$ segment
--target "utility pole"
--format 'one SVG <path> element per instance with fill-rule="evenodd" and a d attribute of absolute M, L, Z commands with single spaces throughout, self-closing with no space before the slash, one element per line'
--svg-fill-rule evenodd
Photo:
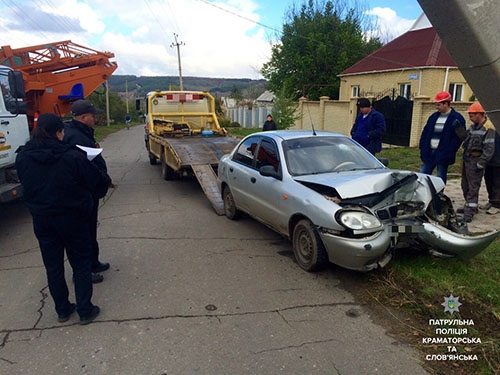
<path fill-rule="evenodd" d="M 178 62 L 179 72 L 180 90 L 183 91 L 182 71 L 181 66 L 180 47 L 182 45 L 186 45 L 182 42 L 178 42 L 177 39 L 178 35 L 175 33 L 174 32 L 175 43 L 172 43 L 170 47 L 175 47 L 177 48 Z"/>
<path fill-rule="evenodd" d="M 106 80 L 105 83 L 105 88 L 106 96 L 105 94 L 106 104 L 106 111 L 107 125 L 109 128 L 110 124 L 110 119 L 109 100 L 109 87 L 108 80 Z"/>
<path fill-rule="evenodd" d="M 128 90 L 128 80 L 126 80 L 125 88 L 126 90 L 126 96 L 125 94 L 126 100 L 126 114 L 129 114 L 129 104 L 128 99 L 129 101 Z"/>

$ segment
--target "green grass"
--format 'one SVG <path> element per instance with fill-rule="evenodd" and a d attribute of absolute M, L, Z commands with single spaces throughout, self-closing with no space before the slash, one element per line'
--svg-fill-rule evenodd
<path fill-rule="evenodd" d="M 475 325 L 469 328 L 468 337 L 479 337 L 483 343 L 471 347 L 466 345 L 456 345 L 461 354 L 465 349 L 478 356 L 478 361 L 460 362 L 449 361 L 438 363 L 427 363 L 436 374 L 476 374 L 483 375 L 500 373 L 500 240 L 496 239 L 485 251 L 468 261 L 446 258 L 438 258 L 425 254 L 413 255 L 409 252 L 399 253 L 392 262 L 388 269 L 372 273 L 369 278 L 370 295 L 375 295 L 378 302 L 403 312 L 409 319 L 411 326 L 423 333 L 409 338 L 410 342 L 430 354 L 446 354 L 446 348 L 420 346 L 420 337 L 437 337 L 428 323 L 428 319 L 472 319 Z M 450 294 L 458 298 L 463 305 L 451 316 L 441 305 Z"/>
<path fill-rule="evenodd" d="M 390 161 L 388 167 L 392 169 L 401 169 L 415 171 L 419 171 L 422 163 L 420 159 L 420 151 L 418 148 L 402 147 L 392 147 L 390 148 L 385 148 L 376 156 L 386 158 Z M 460 178 L 460 168 L 462 153 L 460 149 L 456 157 L 456 162 L 448 168 L 448 178 Z"/>
<path fill-rule="evenodd" d="M 102 125 L 97 125 L 95 128 L 95 132 L 94 134 L 97 141 L 101 141 L 108 135 L 123 129 L 126 127 L 125 124 L 121 123 L 123 124 L 111 124 L 110 126 Z M 142 125 L 144 124 L 133 124 L 132 122 L 131 126 L 135 126 Z"/>
<path fill-rule="evenodd" d="M 230 135 L 232 135 L 238 138 L 243 138 L 248 135 L 251 134 L 261 131 L 263 129 L 253 128 L 249 128 L 251 129 L 246 128 L 236 127 L 227 127 L 226 129 Z"/>

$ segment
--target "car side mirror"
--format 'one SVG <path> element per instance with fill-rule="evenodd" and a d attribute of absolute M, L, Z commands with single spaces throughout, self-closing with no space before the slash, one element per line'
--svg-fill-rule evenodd
<path fill-rule="evenodd" d="M 389 160 L 387 158 L 381 157 L 377 159 L 386 167 L 388 167 L 389 163 Z"/>
<path fill-rule="evenodd" d="M 264 166 L 263 166 L 259 169 L 259 173 L 263 176 L 268 177 L 272 177 L 278 179 L 278 180 L 282 180 L 282 177 L 280 172 L 279 171 L 277 172 L 272 165 L 266 165 Z"/>

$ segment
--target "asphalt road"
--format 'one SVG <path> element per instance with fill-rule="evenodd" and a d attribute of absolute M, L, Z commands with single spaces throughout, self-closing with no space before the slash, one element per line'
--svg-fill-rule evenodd
<path fill-rule="evenodd" d="M 0 207 L 0 374 L 145 374 L 149 375 L 232 374 L 426 374 L 420 364 L 423 359 L 416 351 L 388 336 L 383 328 L 373 323 L 365 307 L 358 304 L 352 295 L 342 288 L 334 266 L 315 274 L 303 272 L 293 261 L 290 243 L 251 219 L 232 221 L 216 215 L 195 179 L 168 182 L 161 179 L 159 166 L 151 166 L 143 144 L 143 127 L 139 126 L 110 135 L 102 144 L 112 179 L 118 186 L 109 192 L 100 209 L 99 238 L 103 261 L 111 262 L 111 269 L 104 273 L 104 283 L 95 285 L 93 302 L 103 309 L 94 323 L 81 327 L 75 314 L 67 323 L 57 323 L 53 302 L 48 293 L 46 278 L 29 213 L 20 202 Z M 69 264 L 66 271 L 68 281 L 72 279 Z"/>

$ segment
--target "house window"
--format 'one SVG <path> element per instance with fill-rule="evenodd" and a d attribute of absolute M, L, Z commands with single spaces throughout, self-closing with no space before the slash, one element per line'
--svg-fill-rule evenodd
<path fill-rule="evenodd" d="M 451 83 L 449 86 L 449 91 L 452 97 L 452 100 L 455 101 L 463 101 L 464 84 L 460 83 Z"/>
<path fill-rule="evenodd" d="M 351 97 L 359 97 L 360 88 L 359 85 L 355 85 L 357 86 L 351 86 Z"/>
<path fill-rule="evenodd" d="M 411 97 L 411 84 L 409 83 L 403 83 L 401 84 L 400 85 L 400 90 L 399 95 L 407 99 L 410 99 Z"/>

